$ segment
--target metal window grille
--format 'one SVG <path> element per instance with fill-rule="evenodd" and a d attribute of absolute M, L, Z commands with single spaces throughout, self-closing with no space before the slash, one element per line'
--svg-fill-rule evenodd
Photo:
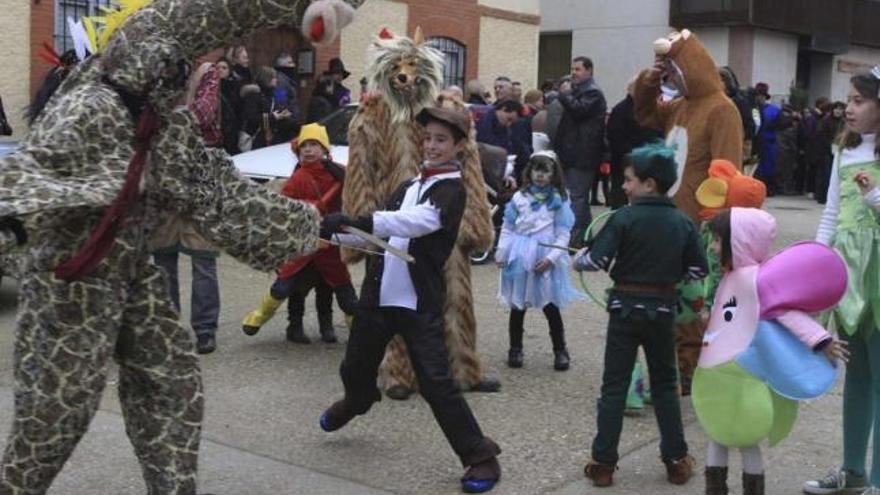
<path fill-rule="evenodd" d="M 100 7 L 117 7 L 115 0 L 55 0 L 54 39 L 55 50 L 60 54 L 69 49 L 73 49 L 73 42 L 68 29 L 67 19 L 71 18 L 76 21 L 85 16 L 100 15 Z"/>
<path fill-rule="evenodd" d="M 443 37 L 432 37 L 427 39 L 427 44 L 440 51 L 444 56 L 444 67 L 443 71 L 444 81 L 444 87 L 455 85 L 464 88 L 466 56 L 466 47 L 461 43 L 451 38 Z"/>

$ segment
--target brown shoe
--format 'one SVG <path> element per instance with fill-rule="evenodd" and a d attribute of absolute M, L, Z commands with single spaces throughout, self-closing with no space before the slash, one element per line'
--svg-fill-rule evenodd
<path fill-rule="evenodd" d="M 677 460 L 665 462 L 667 473 L 667 479 L 670 483 L 678 485 L 683 485 L 689 480 L 693 473 L 693 469 L 695 462 L 694 458 L 689 455 L 687 455 Z"/>
<path fill-rule="evenodd" d="M 603 464 L 590 460 L 585 467 L 584 470 L 586 477 L 592 480 L 594 486 L 599 487 L 607 487 L 612 485 L 614 471 L 618 468 L 614 465 Z"/>

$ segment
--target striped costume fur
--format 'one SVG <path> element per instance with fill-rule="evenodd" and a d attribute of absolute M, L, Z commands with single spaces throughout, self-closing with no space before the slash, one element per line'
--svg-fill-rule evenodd
<path fill-rule="evenodd" d="M 465 108 L 460 100 L 446 96 L 436 97 L 442 78 L 440 53 L 422 43 L 418 31 L 414 40 L 401 37 L 388 37 L 374 41 L 370 51 L 371 61 L 367 70 L 369 83 L 373 93 L 362 105 L 349 130 L 350 153 L 343 195 L 343 208 L 348 214 L 356 216 L 370 214 L 383 206 L 400 184 L 418 174 L 418 165 L 422 162 L 421 129 L 413 117 L 428 104 Z M 495 237 L 474 135 L 472 131 L 462 158 L 462 178 L 467 194 L 467 203 L 456 246 L 445 266 L 447 294 L 444 310 L 444 334 L 454 375 L 463 390 L 471 389 L 482 381 L 483 373 L 476 351 L 476 329 L 468 253 L 490 247 Z M 389 346 L 380 370 L 385 390 L 401 385 L 410 391 L 418 388 L 403 340 L 396 336 Z M 361 259 L 355 252 L 343 253 L 349 263 Z M 405 74 L 410 84 L 401 86 L 399 74 Z"/>

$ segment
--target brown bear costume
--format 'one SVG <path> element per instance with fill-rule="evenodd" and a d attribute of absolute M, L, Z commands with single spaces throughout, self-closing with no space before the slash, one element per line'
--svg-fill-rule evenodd
<path fill-rule="evenodd" d="M 640 125 L 664 131 L 668 142 L 678 145 L 679 181 L 668 193 L 673 196 L 676 205 L 698 224 L 701 207 L 696 198 L 696 190 L 708 176 L 710 161 L 723 158 L 739 166 L 742 162 L 743 127 L 736 105 L 727 97 L 714 60 L 695 35 L 686 29 L 655 41 L 654 47 L 658 62 L 664 64 L 664 71 L 657 68 L 644 70 L 637 79 L 634 92 L 635 117 Z M 687 383 L 694 372 L 702 343 L 703 325 L 700 317 L 696 316 L 687 321 L 679 319 L 677 328 L 679 365 L 683 383 Z M 664 102 L 660 100 L 663 71 L 679 88 L 680 97 Z"/>

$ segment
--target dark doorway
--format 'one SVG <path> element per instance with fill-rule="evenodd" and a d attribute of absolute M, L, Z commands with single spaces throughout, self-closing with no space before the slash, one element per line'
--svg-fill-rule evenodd
<path fill-rule="evenodd" d="M 570 67 L 572 55 L 572 36 L 571 32 L 566 32 L 562 33 L 541 33 L 539 40 L 539 56 L 538 79 L 539 86 L 546 79 L 558 80 L 562 76 L 570 73 Z"/>

